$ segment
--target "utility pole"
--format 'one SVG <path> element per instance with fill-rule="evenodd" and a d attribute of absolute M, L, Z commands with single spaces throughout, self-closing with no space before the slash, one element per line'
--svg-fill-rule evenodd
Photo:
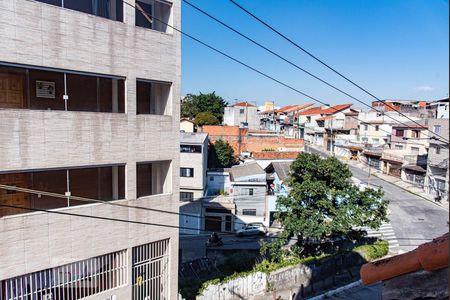
<path fill-rule="evenodd" d="M 330 121 L 331 137 L 331 147 L 330 152 L 331 150 L 331 155 L 334 156 L 333 141 L 333 118 L 331 118 Z"/>
<path fill-rule="evenodd" d="M 276 128 L 275 113 L 275 101 L 273 101 L 272 114 L 273 124 L 273 128 L 276 134 Z"/>
<path fill-rule="evenodd" d="M 370 186 L 370 181 L 371 169 L 370 156 L 368 161 L 369 163 L 368 177 L 367 184 L 369 188 Z"/>
<path fill-rule="evenodd" d="M 248 127 L 248 101 L 244 102 L 246 103 L 245 110 L 245 122 L 247 125 Z"/>

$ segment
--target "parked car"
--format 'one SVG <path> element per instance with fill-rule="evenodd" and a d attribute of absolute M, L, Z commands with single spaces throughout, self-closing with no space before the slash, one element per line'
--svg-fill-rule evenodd
<path fill-rule="evenodd" d="M 240 236 L 251 235 L 264 235 L 267 233 L 267 229 L 265 225 L 262 223 L 248 223 L 241 229 L 236 232 L 236 235 L 240 237 Z"/>

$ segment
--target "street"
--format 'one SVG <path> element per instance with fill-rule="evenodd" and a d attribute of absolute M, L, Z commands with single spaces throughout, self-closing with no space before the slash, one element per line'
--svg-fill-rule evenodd
<path fill-rule="evenodd" d="M 448 226 L 449 216 L 447 211 L 439 206 L 421 197 L 411 193 L 397 186 L 383 180 L 375 176 L 370 176 L 370 185 L 381 187 L 384 192 L 384 198 L 390 201 L 389 207 L 390 213 L 389 215 L 390 223 L 395 234 L 394 239 L 398 241 L 399 250 L 406 251 L 412 250 L 419 245 L 443 234 L 448 232 Z M 367 184 L 368 172 L 352 165 L 348 165 L 354 177 Z M 328 154 L 306 145 L 305 152 L 317 153 L 324 156 Z"/>

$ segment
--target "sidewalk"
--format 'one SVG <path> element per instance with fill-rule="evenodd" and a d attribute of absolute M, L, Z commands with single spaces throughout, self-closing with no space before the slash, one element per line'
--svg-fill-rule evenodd
<path fill-rule="evenodd" d="M 445 210 L 449 211 L 449 202 L 443 199 L 441 203 L 434 200 L 434 196 L 425 193 L 423 189 L 419 187 L 413 185 L 400 179 L 400 178 L 392 176 L 385 174 L 378 170 L 371 169 L 371 175 L 379 178 L 380 179 L 395 185 L 409 192 L 425 199 L 445 209 Z M 339 158 L 341 161 L 353 166 L 361 169 L 368 172 L 369 168 L 368 166 L 358 161 L 350 161 Z"/>

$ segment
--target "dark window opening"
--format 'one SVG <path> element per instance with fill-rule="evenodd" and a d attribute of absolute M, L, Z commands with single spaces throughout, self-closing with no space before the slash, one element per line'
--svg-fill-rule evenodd
<path fill-rule="evenodd" d="M 180 168 L 180 176 L 183 177 L 193 177 L 194 175 L 194 169 L 192 168 Z"/>
<path fill-rule="evenodd" d="M 202 151 L 202 147 L 198 145 L 180 145 L 180 152 L 183 153 L 201 153 Z"/>
<path fill-rule="evenodd" d="M 137 94 L 136 98 L 137 104 L 137 114 L 143 114 L 166 115 L 171 115 L 169 102 L 171 84 L 169 83 L 151 82 L 147 81 L 137 80 Z"/>
<path fill-rule="evenodd" d="M 254 190 L 255 189 L 251 188 L 249 190 L 249 195 L 252 195 L 250 196 L 254 195 Z"/>
<path fill-rule="evenodd" d="M 403 137 L 404 135 L 404 130 L 397 129 L 395 133 L 396 136 L 399 137 Z"/>
<path fill-rule="evenodd" d="M 171 4 L 164 1 L 156 0 L 140 0 L 135 3 L 136 7 L 135 18 L 135 22 L 136 26 L 142 27 L 155 30 L 162 32 L 168 32 L 169 27 L 166 25 L 169 24 L 171 12 Z M 146 13 L 142 13 L 141 9 L 142 10 Z"/>
<path fill-rule="evenodd" d="M 46 110 L 57 110 L 80 111 L 125 113 L 125 97 L 124 80 L 113 78 L 89 75 L 73 74 L 54 71 L 13 67 L 6 67 L 0 66 L 0 108 L 22 108 Z"/>
<path fill-rule="evenodd" d="M 194 199 L 194 193 L 192 192 L 180 192 L 180 201 L 193 201 Z"/>
<path fill-rule="evenodd" d="M 96 200 L 108 201 L 121 199 L 125 198 L 125 165 L 116 165 L 116 166 L 45 170 L 29 172 L 8 173 L 0 174 L 0 184 L 16 187 L 26 188 L 32 190 L 58 194 L 58 197 L 51 195 L 16 191 L 0 188 L 0 204 L 22 207 L 26 209 L 10 207 L 0 207 L 0 216 L 24 213 L 29 212 L 27 208 L 50 209 L 96 203 L 92 201 L 85 201 L 72 199 L 69 197 L 81 197 Z"/>
<path fill-rule="evenodd" d="M 244 215 L 256 216 L 256 209 L 243 209 L 242 212 L 243 216 Z"/>
<path fill-rule="evenodd" d="M 169 177 L 170 161 L 159 161 L 161 162 L 143 163 L 137 163 L 137 168 L 136 172 L 137 176 L 136 182 L 137 186 L 137 198 L 141 197 L 160 194 L 164 193 L 168 193 L 170 190 L 169 182 L 170 183 Z"/>
<path fill-rule="evenodd" d="M 37 1 L 53 5 L 70 9 L 94 15 L 112 20 L 119 21 L 123 22 L 123 0 L 63 0 L 37 0 Z"/>

